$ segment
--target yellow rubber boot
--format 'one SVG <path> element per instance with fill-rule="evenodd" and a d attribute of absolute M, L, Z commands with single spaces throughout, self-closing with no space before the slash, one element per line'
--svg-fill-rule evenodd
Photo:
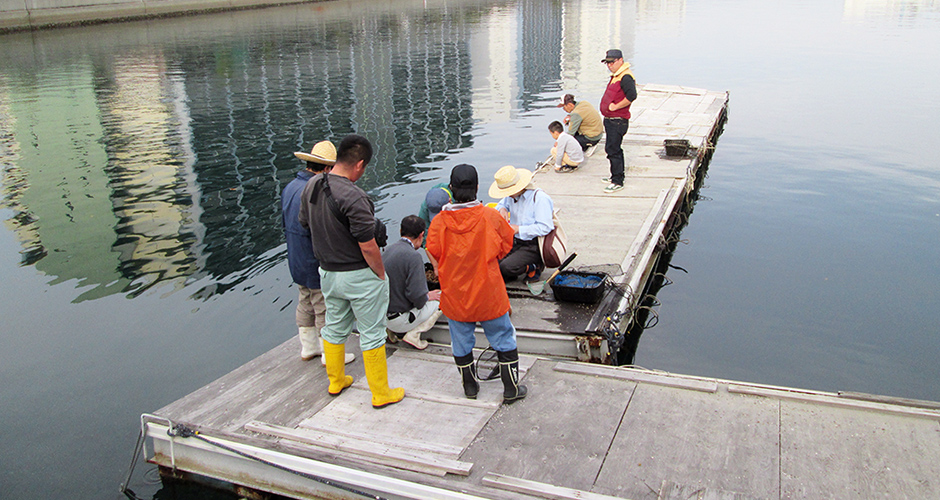
<path fill-rule="evenodd" d="M 353 384 L 353 377 L 345 375 L 345 344 L 333 344 L 321 338 L 323 345 L 323 356 L 329 381 L 329 386 L 328 391 L 331 396 L 338 396 L 346 388 Z"/>
<path fill-rule="evenodd" d="M 404 388 L 398 388 L 390 389 L 388 385 L 387 362 L 385 344 L 378 348 L 370 350 L 363 351 L 363 361 L 367 379 L 372 395 L 372 403 L 374 408 L 379 409 L 398 402 L 404 398 Z"/>

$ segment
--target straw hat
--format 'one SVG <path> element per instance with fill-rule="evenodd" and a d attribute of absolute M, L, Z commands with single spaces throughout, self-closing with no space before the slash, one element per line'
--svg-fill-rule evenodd
<path fill-rule="evenodd" d="M 309 154 L 302 152 L 295 152 L 294 155 L 298 158 L 304 161 L 308 161 L 330 166 L 335 164 L 337 153 L 335 146 L 330 141 L 321 141 L 314 146 Z"/>
<path fill-rule="evenodd" d="M 503 198 L 520 192 L 528 186 L 533 176 L 533 172 L 526 169 L 518 168 L 508 165 L 499 169 L 494 175 L 495 181 L 490 187 L 488 194 L 494 198 Z"/>

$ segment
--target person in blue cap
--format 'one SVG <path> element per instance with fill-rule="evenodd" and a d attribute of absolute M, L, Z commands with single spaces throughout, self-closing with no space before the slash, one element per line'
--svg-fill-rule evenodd
<path fill-rule="evenodd" d="M 431 220 L 439 213 L 444 205 L 452 203 L 453 199 L 452 193 L 447 182 L 443 182 L 432 187 L 427 193 L 425 199 L 422 203 L 417 214 L 425 223 L 425 227 L 430 227 Z M 422 246 L 426 246 L 426 235 L 422 242 Z"/>

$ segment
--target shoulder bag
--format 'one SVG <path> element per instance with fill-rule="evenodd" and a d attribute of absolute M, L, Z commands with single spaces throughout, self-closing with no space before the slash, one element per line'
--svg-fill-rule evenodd
<path fill-rule="evenodd" d="M 538 237 L 538 245 L 543 264 L 547 268 L 555 268 L 559 267 L 566 257 L 568 252 L 566 235 L 557 216 L 558 209 L 554 209 L 552 214 L 553 228 L 547 235 Z"/>

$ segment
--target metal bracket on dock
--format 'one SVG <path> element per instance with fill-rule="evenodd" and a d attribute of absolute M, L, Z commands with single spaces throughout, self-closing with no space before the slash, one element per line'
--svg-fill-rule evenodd
<path fill-rule="evenodd" d="M 174 423 L 168 418 L 146 413 L 141 415 L 141 434 L 143 438 L 143 442 L 142 449 L 145 461 L 147 458 L 148 453 L 146 444 L 147 432 L 147 424 L 151 422 L 158 423 L 165 423 L 168 429 L 167 433 L 169 437 L 171 465 L 175 473 L 177 469 L 175 456 L 174 435 L 169 431 L 173 429 Z"/>

